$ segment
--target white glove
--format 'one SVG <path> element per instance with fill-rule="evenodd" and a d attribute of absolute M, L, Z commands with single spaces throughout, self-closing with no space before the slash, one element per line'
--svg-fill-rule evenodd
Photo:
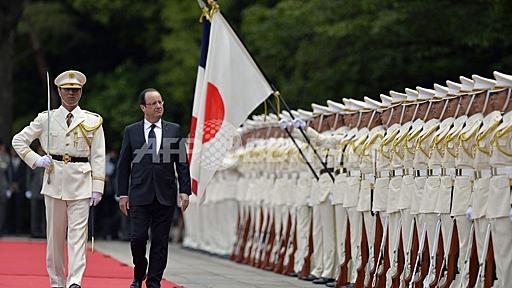
<path fill-rule="evenodd" d="M 32 191 L 25 191 L 25 196 L 27 199 L 31 199 L 33 194 L 32 195 Z"/>
<path fill-rule="evenodd" d="M 90 206 L 95 206 L 100 202 L 102 198 L 102 194 L 99 192 L 92 192 L 92 196 L 90 200 Z"/>
<path fill-rule="evenodd" d="M 12 191 L 9 189 L 7 189 L 6 192 L 6 198 L 9 199 L 10 199 L 12 195 Z"/>
<path fill-rule="evenodd" d="M 512 209 L 511 207 L 509 214 L 509 218 L 512 223 Z"/>
<path fill-rule="evenodd" d="M 473 218 L 473 210 L 471 206 L 467 209 L 466 214 L 466 216 L 469 221 L 471 221 Z"/>
<path fill-rule="evenodd" d="M 51 159 L 46 155 L 45 155 L 36 160 L 35 164 L 35 167 L 46 168 L 50 167 L 51 163 Z"/>
<path fill-rule="evenodd" d="M 295 128 L 304 128 L 306 123 L 301 119 L 297 118 L 293 119 L 292 123 Z"/>
<path fill-rule="evenodd" d="M 285 129 L 289 127 L 290 125 L 289 121 L 288 120 L 283 118 L 283 119 L 280 120 L 279 123 L 280 128 L 284 130 Z"/>

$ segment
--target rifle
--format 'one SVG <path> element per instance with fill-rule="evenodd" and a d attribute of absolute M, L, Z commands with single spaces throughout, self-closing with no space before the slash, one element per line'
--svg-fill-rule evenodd
<path fill-rule="evenodd" d="M 463 278 L 465 275 L 467 269 L 469 269 L 470 259 L 472 252 L 472 245 L 473 241 L 474 227 L 474 223 L 472 222 L 470 229 L 469 237 L 468 238 L 472 240 L 469 240 L 468 245 L 466 250 L 466 254 L 464 260 L 464 265 L 462 270 L 461 271 L 461 279 L 459 284 L 459 288 L 463 288 Z"/>
<path fill-rule="evenodd" d="M 257 207 L 256 209 L 256 213 L 259 213 L 258 221 L 254 236 L 252 248 L 251 253 L 249 259 L 249 265 L 254 266 L 256 261 L 257 253 L 259 250 L 260 246 L 260 242 L 261 236 L 263 233 L 262 229 L 264 228 L 263 225 L 264 218 L 263 213 L 263 207 Z"/>
<path fill-rule="evenodd" d="M 291 217 L 289 213 L 288 213 L 286 229 L 285 230 L 283 226 L 284 237 L 281 237 L 281 241 L 280 246 L 277 252 L 277 262 L 273 270 L 275 273 L 282 274 L 284 269 L 284 260 L 285 258 L 291 231 Z"/>
<path fill-rule="evenodd" d="M 409 288 L 413 288 L 415 283 L 419 277 L 416 277 L 417 272 L 421 265 L 423 251 L 425 247 L 426 229 L 426 223 L 423 223 L 419 247 L 416 257 L 414 268 L 411 274 L 411 280 L 413 281 L 410 281 L 408 286 Z"/>
<path fill-rule="evenodd" d="M 392 283 L 391 287 L 399 287 L 400 285 L 400 277 L 404 269 L 404 260 L 405 262 L 403 248 L 403 242 L 401 234 L 401 217 L 400 217 L 396 232 L 396 235 L 393 253 L 393 263 L 397 268 L 395 275 L 391 275 L 391 283 Z"/>
<path fill-rule="evenodd" d="M 439 213 L 438 220 L 436 226 L 436 231 L 433 249 L 432 249 L 430 257 L 430 263 L 428 273 L 425 279 L 425 287 L 435 287 L 439 276 L 438 271 L 438 267 L 440 267 L 440 261 L 445 257 L 438 257 L 438 255 L 443 255 L 443 245 L 442 241 L 441 222 L 441 216 Z"/>
<path fill-rule="evenodd" d="M 364 219 L 363 217 L 362 224 L 362 233 L 360 246 L 361 252 L 361 262 L 360 266 L 356 268 L 357 273 L 356 280 L 354 286 L 356 288 L 363 288 L 364 286 L 365 271 L 365 267 L 368 261 L 369 256 L 367 236 Z"/>
<path fill-rule="evenodd" d="M 245 245 L 242 256 L 241 263 L 246 264 L 248 264 L 250 260 L 254 241 L 253 240 L 256 228 L 256 211 L 253 210 L 257 209 L 251 205 L 250 204 L 249 209 L 250 217 L 251 219 L 249 223 L 249 228 L 247 236 L 245 241 Z"/>
<path fill-rule="evenodd" d="M 450 235 L 448 239 L 450 239 L 450 247 L 448 252 L 443 259 L 441 266 L 440 278 L 437 285 L 438 288 L 446 288 L 450 287 L 452 283 L 455 278 L 457 262 L 459 247 L 458 232 L 457 227 L 455 219 L 452 224 L 452 228 L 450 232 Z"/>
<path fill-rule="evenodd" d="M 386 260 L 385 257 L 387 239 L 388 229 L 388 225 L 389 217 L 386 217 L 385 223 L 382 229 L 383 229 L 383 234 L 378 253 L 378 257 L 377 262 L 375 266 L 373 275 L 373 279 L 371 279 L 371 286 L 372 288 L 379 287 L 378 284 L 379 282 L 379 285 L 382 279 L 379 276 L 385 275 L 385 271 L 388 270 L 384 268 Z M 377 222 L 380 223 L 380 221 Z"/>
<path fill-rule="evenodd" d="M 244 253 L 250 228 L 251 218 L 250 211 L 250 207 L 247 207 L 245 213 L 246 215 L 247 213 L 246 219 L 242 222 L 244 222 L 244 228 L 243 226 L 242 236 L 239 248 L 238 254 L 235 260 L 236 262 L 240 263 L 243 261 L 244 257 Z"/>
<path fill-rule="evenodd" d="M 486 264 L 489 252 L 489 244 L 491 236 L 491 223 L 489 222 L 487 226 L 486 234 L 484 244 L 484 249 L 479 262 L 478 276 L 477 277 L 475 288 L 484 288 L 484 284 L 486 281 L 485 273 L 486 271 Z"/>
<path fill-rule="evenodd" d="M 239 243 L 241 238 L 243 221 L 243 206 L 240 206 L 238 210 L 237 221 L 237 233 L 235 243 L 234 243 L 232 252 L 229 259 L 233 261 L 237 258 L 237 252 L 239 248 Z"/>
<path fill-rule="evenodd" d="M 265 207 L 262 207 L 261 213 L 262 215 L 262 222 L 261 231 L 259 235 L 258 243 L 256 251 L 255 250 L 254 263 L 251 265 L 258 268 L 262 260 L 262 252 L 264 249 L 266 243 L 266 239 L 268 236 L 269 231 L 268 230 L 269 228 L 270 216 Z"/>
<path fill-rule="evenodd" d="M 308 241 L 308 252 L 304 259 L 304 263 L 302 268 L 299 274 L 299 278 L 305 278 L 310 274 L 311 270 L 311 257 L 313 253 L 313 219 L 311 218 Z"/>
<path fill-rule="evenodd" d="M 268 236 L 262 251 L 262 255 L 260 264 L 259 268 L 264 269 L 270 266 L 270 256 L 273 249 L 273 245 L 275 237 L 275 224 L 274 213 L 272 213 L 272 206 L 269 210 L 269 226 Z"/>
<path fill-rule="evenodd" d="M 419 247 L 419 242 L 415 217 L 411 223 L 410 235 L 409 236 L 407 248 L 405 252 L 405 257 L 404 270 L 401 276 L 403 281 L 405 282 L 405 286 L 409 286 L 413 276 L 412 271 L 412 259 L 416 259 Z"/>
<path fill-rule="evenodd" d="M 345 237 L 344 246 L 345 244 L 345 253 L 344 262 L 340 264 L 339 274 L 336 283 L 335 288 L 339 288 L 343 286 L 348 283 L 348 265 L 351 259 L 351 249 L 350 236 L 351 238 L 350 231 L 350 223 L 349 221 L 345 222 L 347 223 Z"/>
<path fill-rule="evenodd" d="M 296 218 L 295 221 L 292 217 L 292 225 L 291 232 L 293 236 L 290 239 L 287 250 L 286 265 L 283 274 L 287 275 L 295 272 L 294 270 L 295 254 L 297 250 L 297 231 Z"/>

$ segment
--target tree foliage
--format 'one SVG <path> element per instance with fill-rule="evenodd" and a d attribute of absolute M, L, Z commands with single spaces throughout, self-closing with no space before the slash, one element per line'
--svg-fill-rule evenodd
<path fill-rule="evenodd" d="M 310 109 L 309 103 L 324 103 L 328 98 L 340 102 L 342 97 L 359 98 L 367 96 L 376 98 L 381 93 L 419 86 L 430 88 L 433 84 L 451 80 L 457 81 L 459 75 L 470 76 L 473 72 L 490 78 L 493 69 L 512 74 L 512 23 L 509 19 L 512 11 L 510 0 L 487 0 L 465 1 L 443 0 L 434 1 L 412 0 L 317 0 L 303 1 L 281 0 L 218 0 L 222 11 L 238 33 L 265 73 L 292 107 Z M 149 86 L 161 90 L 165 100 L 166 118 L 188 127 L 199 54 L 201 25 L 197 22 L 201 13 L 196 1 L 74 0 L 44 0 L 24 3 L 24 13 L 18 25 L 15 37 L 14 73 L 14 123 L 11 131 L 16 132 L 45 107 L 46 93 L 36 67 L 35 56 L 29 35 L 30 30 L 37 32 L 52 77 L 67 69 L 79 69 L 88 76 L 81 107 L 103 114 L 108 142 L 118 147 L 124 125 L 142 118 L 137 101 L 138 92 Z"/>

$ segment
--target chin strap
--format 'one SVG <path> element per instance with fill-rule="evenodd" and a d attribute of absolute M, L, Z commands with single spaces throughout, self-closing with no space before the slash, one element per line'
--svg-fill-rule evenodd
<path fill-rule="evenodd" d="M 502 109 L 503 112 L 505 112 L 506 108 L 507 108 L 510 101 L 511 94 L 512 88 L 508 88 L 508 91 L 506 101 Z"/>
<path fill-rule="evenodd" d="M 424 122 L 426 122 L 432 105 L 432 103 L 433 102 L 429 101 L 429 104 L 425 115 L 423 119 Z"/>
<path fill-rule="evenodd" d="M 324 114 L 320 114 L 320 118 L 317 130 L 319 132 L 321 132 L 322 124 L 323 124 Z"/>
<path fill-rule="evenodd" d="M 484 114 L 487 108 L 490 94 L 490 90 L 487 90 L 486 93 L 485 97 L 484 104 L 482 111 L 483 115 Z"/>
<path fill-rule="evenodd" d="M 457 106 L 455 113 L 454 118 L 457 117 L 459 112 L 461 104 L 460 106 L 460 104 L 461 100 L 460 102 L 460 97 L 456 98 L 458 99 Z M 447 101 L 449 101 L 448 99 Z"/>
<path fill-rule="evenodd" d="M 443 119 L 443 117 L 447 108 L 448 101 L 445 101 L 443 108 L 443 109 L 439 118 L 442 119 Z"/>
<path fill-rule="evenodd" d="M 358 119 L 356 127 L 360 127 L 359 126 L 361 122 L 362 116 L 362 112 L 359 111 L 358 114 L 359 112 L 358 117 Z"/>
<path fill-rule="evenodd" d="M 420 103 L 417 103 L 415 109 L 414 113 L 412 117 L 413 122 L 414 121 L 419 107 Z"/>
<path fill-rule="evenodd" d="M 335 113 L 335 118 L 333 126 L 331 129 L 332 130 L 336 130 L 337 125 L 339 118 L 339 113 Z"/>
<path fill-rule="evenodd" d="M 367 128 L 370 128 L 371 125 L 373 120 L 376 113 L 375 109 L 372 113 L 370 120 L 367 126 Z"/>
<path fill-rule="evenodd" d="M 476 94 L 472 94 L 470 101 L 467 108 L 466 109 L 465 115 L 467 116 L 469 113 L 469 111 L 474 101 L 475 95 Z"/>
<path fill-rule="evenodd" d="M 405 106 L 402 105 L 402 109 L 400 119 L 400 124 L 399 122 L 400 126 L 402 123 L 405 110 Z"/>
<path fill-rule="evenodd" d="M 389 108 L 391 109 L 390 115 L 389 116 L 385 125 L 387 129 L 388 127 L 389 129 L 389 124 L 391 121 L 392 116 L 394 112 L 394 107 Z"/>

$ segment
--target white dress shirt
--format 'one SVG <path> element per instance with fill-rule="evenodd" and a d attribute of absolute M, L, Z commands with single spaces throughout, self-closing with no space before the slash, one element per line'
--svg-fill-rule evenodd
<path fill-rule="evenodd" d="M 156 137 L 156 150 L 158 154 L 161 145 L 162 137 L 162 126 L 161 119 L 154 123 L 149 122 L 147 119 L 144 119 L 144 130 L 145 140 L 147 144 L 148 143 L 148 139 L 149 133 L 151 129 L 151 125 L 154 124 L 157 126 L 154 129 L 154 130 Z"/>

